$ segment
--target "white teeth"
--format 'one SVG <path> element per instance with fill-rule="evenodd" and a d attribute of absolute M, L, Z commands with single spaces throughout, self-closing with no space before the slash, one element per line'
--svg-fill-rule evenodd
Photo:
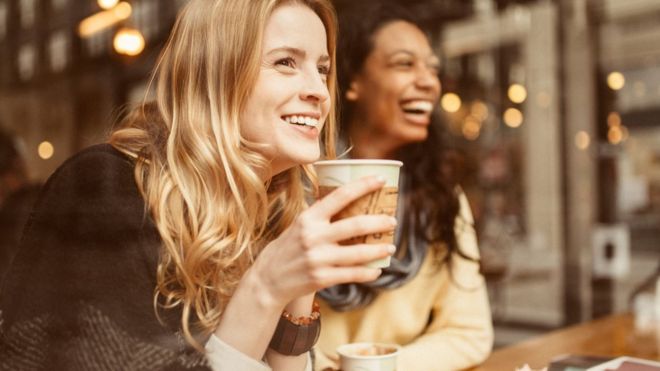
<path fill-rule="evenodd" d="M 314 127 L 318 126 L 319 122 L 316 118 L 305 116 L 300 116 L 293 115 L 289 116 L 286 116 L 282 118 L 288 123 L 293 124 L 305 125 L 306 126 Z"/>
<path fill-rule="evenodd" d="M 423 100 L 413 100 L 415 101 L 410 101 L 403 104 L 402 106 L 404 110 L 408 110 L 421 111 L 424 113 L 430 113 L 433 109 L 433 105 L 431 102 Z"/>

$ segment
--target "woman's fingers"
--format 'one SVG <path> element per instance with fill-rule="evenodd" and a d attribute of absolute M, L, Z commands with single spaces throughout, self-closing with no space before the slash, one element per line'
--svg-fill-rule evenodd
<path fill-rule="evenodd" d="M 383 180 L 373 176 L 365 177 L 344 185 L 336 189 L 310 207 L 306 212 L 313 213 L 319 216 L 329 219 L 334 215 L 359 198 L 382 187 L 385 184 Z"/>
<path fill-rule="evenodd" d="M 377 268 L 372 268 L 364 266 L 355 266 L 351 267 L 337 267 L 327 268 L 318 272 L 314 283 L 315 289 L 318 290 L 340 284 L 349 283 L 360 283 L 373 281 L 381 275 L 382 270 Z"/>
<path fill-rule="evenodd" d="M 395 246 L 387 244 L 357 244 L 344 246 L 336 245 L 330 245 L 313 250 L 308 253 L 311 260 L 311 265 L 318 266 L 331 266 L 338 269 L 342 267 L 358 267 L 367 263 L 390 256 L 395 252 Z"/>
<path fill-rule="evenodd" d="M 332 223 L 325 229 L 319 232 L 319 238 L 322 239 L 336 242 L 346 240 L 355 237 L 381 233 L 387 233 L 391 232 L 395 229 L 397 222 L 395 218 L 390 216 L 380 214 L 378 215 L 358 215 L 336 221 Z"/>

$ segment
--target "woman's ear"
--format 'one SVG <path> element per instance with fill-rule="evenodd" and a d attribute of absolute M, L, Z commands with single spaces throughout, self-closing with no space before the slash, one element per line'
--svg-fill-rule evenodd
<path fill-rule="evenodd" d="M 358 84 L 356 81 L 352 81 L 348 89 L 345 94 L 346 101 L 347 100 L 353 102 L 358 100 L 359 96 L 359 91 Z"/>

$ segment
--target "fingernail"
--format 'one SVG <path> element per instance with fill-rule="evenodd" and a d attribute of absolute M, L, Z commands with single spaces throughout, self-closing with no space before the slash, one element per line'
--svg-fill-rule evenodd
<path fill-rule="evenodd" d="M 396 246 L 393 245 L 389 245 L 387 248 L 388 251 L 390 255 L 395 253 L 396 249 Z"/>
<path fill-rule="evenodd" d="M 377 177 L 376 175 L 376 180 L 380 183 L 385 183 L 386 180 L 385 179 L 382 175 L 378 175 Z"/>
<path fill-rule="evenodd" d="M 396 226 L 398 223 L 397 219 L 394 217 L 390 217 L 389 220 L 390 218 L 390 223 L 392 226 Z"/>

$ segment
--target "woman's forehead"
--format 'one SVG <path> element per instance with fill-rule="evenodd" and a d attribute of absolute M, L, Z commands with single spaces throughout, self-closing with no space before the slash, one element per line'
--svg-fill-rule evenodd
<path fill-rule="evenodd" d="M 296 3 L 287 3 L 276 7 L 267 21 L 264 33 L 264 50 L 267 52 L 272 49 L 283 48 L 291 48 L 305 51 L 307 53 L 321 55 L 327 55 L 327 39 L 325 27 L 319 16 L 311 9 L 304 5 Z"/>

